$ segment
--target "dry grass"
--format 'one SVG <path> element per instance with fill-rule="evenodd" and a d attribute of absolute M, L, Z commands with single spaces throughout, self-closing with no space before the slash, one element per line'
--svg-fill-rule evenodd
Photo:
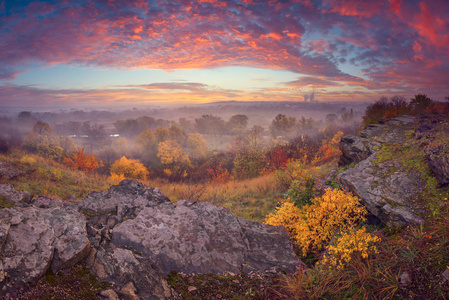
<path fill-rule="evenodd" d="M 283 197 L 283 190 L 278 187 L 272 173 L 261 177 L 239 181 L 232 181 L 225 183 L 215 184 L 209 183 L 200 185 L 184 183 L 173 183 L 163 180 L 150 180 L 145 183 L 153 187 L 157 187 L 174 202 L 188 198 L 186 195 L 190 195 L 191 200 L 206 202 L 225 207 L 232 213 L 240 217 L 258 221 L 262 221 L 268 213 L 272 212 L 276 206 L 279 199 Z M 199 193 L 194 193 L 195 189 Z"/>

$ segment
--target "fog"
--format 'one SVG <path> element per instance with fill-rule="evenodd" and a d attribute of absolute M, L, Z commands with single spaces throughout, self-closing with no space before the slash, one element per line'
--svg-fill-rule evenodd
<path fill-rule="evenodd" d="M 209 153 L 220 152 L 233 152 L 234 157 L 243 147 L 255 147 L 268 151 L 273 145 L 286 143 L 300 136 L 317 137 L 321 140 L 324 135 L 331 135 L 339 130 L 345 133 L 356 133 L 368 103 L 340 102 L 327 103 L 319 102 L 237 102 L 232 101 L 173 107 L 133 107 L 129 109 L 73 109 L 24 110 L 20 108 L 2 108 L 0 118 L 0 135 L 1 143 L 10 147 L 20 147 L 33 152 L 40 152 L 39 143 L 54 145 L 62 149 L 60 161 L 63 156 L 69 156 L 73 149 L 82 147 L 88 152 L 94 154 L 104 162 L 104 167 L 99 171 L 108 174 L 110 165 L 122 156 L 139 160 L 152 170 L 162 169 L 161 161 L 157 156 L 158 144 L 168 139 L 175 140 L 189 155 L 191 160 L 195 160 L 188 143 L 188 136 L 198 132 L 206 144 Z M 146 143 L 141 136 L 149 128 L 153 144 Z M 44 141 L 32 137 L 43 131 L 52 134 Z"/>

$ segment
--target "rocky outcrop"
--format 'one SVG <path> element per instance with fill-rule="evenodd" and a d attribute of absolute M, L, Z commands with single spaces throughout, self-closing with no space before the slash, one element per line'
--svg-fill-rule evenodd
<path fill-rule="evenodd" d="M 416 214 L 416 207 L 414 203 L 415 195 L 420 192 L 424 185 L 418 173 L 408 170 L 397 161 L 390 159 L 381 160 L 378 156 L 379 151 L 383 144 L 400 146 L 414 131 L 417 118 L 410 116 L 399 116 L 380 124 L 369 125 L 361 132 L 360 137 L 343 138 L 340 147 L 345 157 L 342 161 L 360 162 L 356 165 L 342 172 L 336 176 L 338 183 L 344 188 L 351 191 L 359 197 L 368 210 L 383 222 L 393 227 L 411 224 L 419 224 L 423 222 L 422 218 Z"/>
<path fill-rule="evenodd" d="M 353 163 L 357 163 L 365 159 L 371 155 L 374 151 L 374 146 L 380 146 L 380 143 L 367 139 L 352 135 L 342 137 L 340 144 L 340 149 L 342 153 L 341 158 L 340 156 L 339 166 L 347 165 Z"/>
<path fill-rule="evenodd" d="M 15 208 L 8 208 L 0 210 L 0 232 L 1 250 L 0 255 L 2 263 L 0 267 L 0 285 L 1 291 L 7 291 L 27 283 L 32 283 L 42 276 L 51 267 L 56 274 L 63 268 L 69 268 L 86 256 L 90 250 L 90 244 L 86 232 L 84 216 L 79 213 L 76 207 L 54 207 L 47 209 L 32 207 L 19 207 Z"/>
<path fill-rule="evenodd" d="M 279 271 L 294 271 L 297 266 L 298 260 L 291 248 L 285 228 L 271 226 L 238 218 L 229 213 L 226 209 L 217 207 L 208 203 L 198 203 L 182 201 L 174 205 L 160 205 L 152 208 L 146 207 L 134 220 L 128 220 L 116 226 L 112 232 L 112 242 L 117 245 L 131 247 L 140 252 L 146 257 L 153 258 L 161 271 L 167 274 L 172 270 L 187 273 L 217 273 L 230 272 L 234 273 L 255 271 L 264 272 L 268 270 Z"/>
<path fill-rule="evenodd" d="M 144 299 L 164 299 L 175 295 L 164 278 L 172 271 L 187 273 L 221 273 L 230 272 L 234 273 L 255 271 L 262 272 L 294 271 L 298 268 L 299 260 L 294 253 L 285 228 L 271 226 L 237 218 L 224 209 L 211 204 L 180 201 L 175 205 L 156 189 L 151 189 L 135 181 L 125 180 L 103 193 L 92 193 L 84 201 L 81 208 L 101 214 L 90 218 L 87 225 L 89 237 L 95 249 L 86 260 L 93 273 L 101 279 L 113 282 L 115 293 L 123 295 L 124 291 L 135 289 L 135 294 Z M 125 288 L 132 283 L 133 289 Z M 144 269 L 146 276 L 141 276 Z"/>
<path fill-rule="evenodd" d="M 438 181 L 440 187 L 444 186 L 449 184 L 449 152 L 446 145 L 441 145 L 434 147 L 427 147 L 424 153 L 425 153 L 429 166 L 435 175 Z"/>
<path fill-rule="evenodd" d="M 93 192 L 77 203 L 67 205 L 59 200 L 41 196 L 32 201 L 9 185 L 1 185 L 0 190 L 7 199 L 17 207 L 0 209 L 0 288 L 3 293 L 27 283 L 33 283 L 50 268 L 56 273 L 65 268 L 69 268 L 82 260 L 101 281 L 112 282 L 112 288 L 103 292 L 103 296 L 118 299 L 171 299 L 177 297 L 177 293 L 171 288 L 164 277 L 172 271 L 187 273 L 265 272 L 295 271 L 300 263 L 294 252 L 285 228 L 267 225 L 235 217 L 226 210 L 207 203 L 198 203 L 182 201 L 175 205 L 157 189 L 150 188 L 136 181 L 125 180 L 101 193 Z"/>

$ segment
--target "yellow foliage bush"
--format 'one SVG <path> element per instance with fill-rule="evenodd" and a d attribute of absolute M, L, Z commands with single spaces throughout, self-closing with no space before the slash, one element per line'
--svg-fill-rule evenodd
<path fill-rule="evenodd" d="M 36 163 L 36 159 L 30 156 L 26 155 L 25 155 L 20 159 L 20 163 L 28 165 L 34 165 L 32 164 Z"/>
<path fill-rule="evenodd" d="M 375 243 L 380 241 L 380 237 L 374 236 L 370 232 L 366 232 L 366 228 L 362 228 L 357 230 L 349 230 L 343 233 L 343 235 L 337 239 L 336 245 L 330 245 L 328 248 L 328 254 L 324 255 L 324 256 L 320 263 L 322 265 L 330 268 L 337 267 L 338 269 L 342 269 L 350 262 L 353 255 L 356 254 L 360 254 L 363 258 L 367 258 L 370 254 L 374 254 L 378 252 L 378 250 Z"/>
<path fill-rule="evenodd" d="M 123 174 L 122 174 L 111 173 L 111 176 L 108 178 L 113 181 L 114 181 L 114 183 L 118 184 L 120 182 L 125 179 L 126 179 L 125 175 Z"/>
<path fill-rule="evenodd" d="M 137 160 L 133 159 L 128 159 L 124 156 L 116 161 L 111 165 L 111 177 L 118 178 L 123 176 L 126 178 L 140 180 L 145 180 L 148 172 L 144 165 Z"/>
<path fill-rule="evenodd" d="M 284 200 L 281 206 L 276 208 L 276 212 L 268 215 L 265 220 L 266 224 L 277 226 L 282 225 L 286 228 L 290 236 L 293 237 L 297 235 L 296 228 L 301 216 L 301 210 L 295 206 L 293 202 L 289 200 Z"/>
<path fill-rule="evenodd" d="M 291 234 L 292 239 L 301 249 L 304 256 L 312 252 L 316 253 L 324 248 L 338 229 L 345 231 L 351 229 L 359 221 L 364 221 L 367 210 L 359 203 L 359 199 L 346 192 L 339 190 L 326 189 L 324 195 L 320 197 L 316 197 L 312 200 L 310 205 L 306 205 L 299 209 L 294 209 L 292 201 L 287 201 L 273 214 L 268 215 L 265 221 L 266 224 L 275 225 L 284 225 Z M 296 225 L 291 221 L 297 220 Z"/>

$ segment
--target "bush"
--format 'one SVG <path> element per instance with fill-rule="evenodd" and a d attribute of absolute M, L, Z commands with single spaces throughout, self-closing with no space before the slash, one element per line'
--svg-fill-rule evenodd
<path fill-rule="evenodd" d="M 93 155 L 88 153 L 84 153 L 84 148 L 78 148 L 74 151 L 73 156 L 73 158 L 64 158 L 63 162 L 68 165 L 76 168 L 80 170 L 88 172 L 92 172 L 99 167 L 103 166 L 103 162 Z"/>
<path fill-rule="evenodd" d="M 140 180 L 145 180 L 148 174 L 148 170 L 144 166 L 144 165 L 137 160 L 132 159 L 128 159 L 124 156 L 116 161 L 111 165 L 111 175 L 114 179 L 126 177 L 125 178 Z"/>
<path fill-rule="evenodd" d="M 295 206 L 300 207 L 311 203 L 311 199 L 315 197 L 317 194 L 315 178 L 310 175 L 303 177 L 300 179 L 293 180 L 287 193 L 288 197 L 294 202 Z"/>
<path fill-rule="evenodd" d="M 394 96 L 389 99 L 385 97 L 382 97 L 374 103 L 370 105 L 366 108 L 364 117 L 363 118 L 363 126 L 370 124 L 377 124 L 380 119 L 385 118 L 392 118 L 398 115 L 405 114 L 412 114 L 411 106 L 409 106 L 404 98 L 400 96 Z"/>
<path fill-rule="evenodd" d="M 351 260 L 353 255 L 359 254 L 362 258 L 366 259 L 370 254 L 374 254 L 378 252 L 378 250 L 375 243 L 380 241 L 380 238 L 367 232 L 365 227 L 357 230 L 349 230 L 343 233 L 341 237 L 338 238 L 335 245 L 330 245 L 328 248 L 328 253 L 324 255 L 324 256 L 320 263 L 322 265 L 331 268 L 336 267 L 339 269 L 343 269 Z"/>
<path fill-rule="evenodd" d="M 316 253 L 322 250 L 327 244 L 338 229 L 342 231 L 351 229 L 360 221 L 364 221 L 368 210 L 359 204 L 359 199 L 346 192 L 339 190 L 326 189 L 323 197 L 317 197 L 312 200 L 310 205 L 306 205 L 299 209 L 292 208 L 293 202 L 287 200 L 277 209 L 275 214 L 269 214 L 266 218 L 265 223 L 272 225 L 284 225 L 290 233 L 294 243 L 301 248 L 304 257 L 309 253 Z M 295 224 L 292 223 L 295 219 Z"/>

